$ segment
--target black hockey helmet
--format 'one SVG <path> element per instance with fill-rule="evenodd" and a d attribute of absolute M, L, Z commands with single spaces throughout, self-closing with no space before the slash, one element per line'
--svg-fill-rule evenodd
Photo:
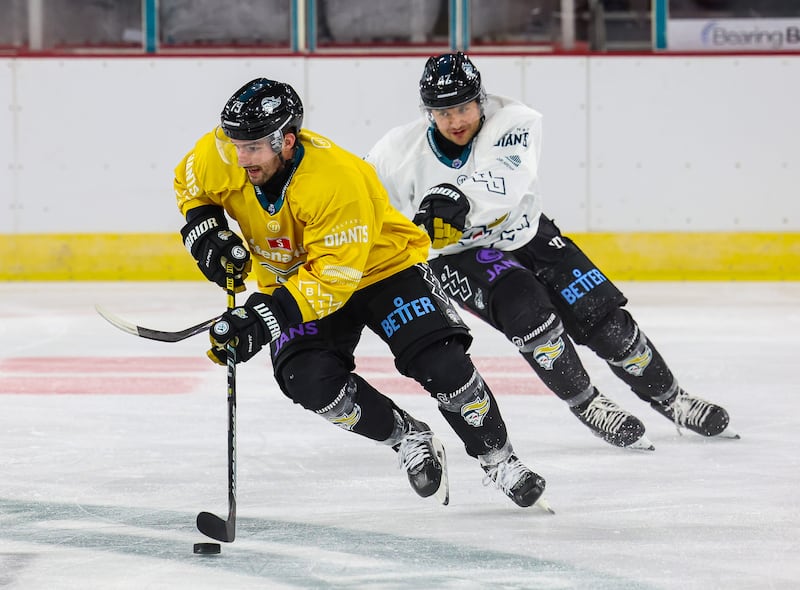
<path fill-rule="evenodd" d="M 419 84 L 422 106 L 427 109 L 438 109 L 454 107 L 477 99 L 482 104 L 485 97 L 485 92 L 482 86 L 480 73 L 468 57 L 462 52 L 456 52 L 430 57 L 427 61 Z"/>
<path fill-rule="evenodd" d="M 302 126 L 304 109 L 300 98 L 293 88 L 288 84 L 263 78 L 257 78 L 242 86 L 227 102 L 221 113 L 221 129 L 228 138 L 239 140 L 257 140 L 271 135 L 279 136 L 282 143 L 283 134 L 291 129 L 296 133 Z"/>

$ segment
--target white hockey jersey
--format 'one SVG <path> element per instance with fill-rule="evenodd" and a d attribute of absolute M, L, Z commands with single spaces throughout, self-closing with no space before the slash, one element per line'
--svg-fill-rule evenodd
<path fill-rule="evenodd" d="M 541 143 L 541 114 L 520 102 L 496 95 L 489 95 L 485 107 L 485 120 L 480 131 L 457 159 L 451 160 L 440 151 L 433 141 L 433 130 L 425 119 L 392 129 L 372 147 L 365 159 L 375 167 L 388 192 L 393 205 L 409 218 L 413 218 L 427 189 L 444 182 L 455 185 L 467 196 L 470 205 L 465 232 L 459 242 L 431 252 L 431 258 L 478 247 L 492 247 L 502 250 L 515 250 L 531 240 L 536 233 L 541 212 L 541 199 L 537 174 Z"/>

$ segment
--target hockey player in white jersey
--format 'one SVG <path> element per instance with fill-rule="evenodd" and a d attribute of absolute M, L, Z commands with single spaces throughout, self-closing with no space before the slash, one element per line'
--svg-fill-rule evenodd
<path fill-rule="evenodd" d="M 568 405 L 574 415 L 596 435 L 615 446 L 653 450 L 642 422 L 596 389 L 577 354 L 573 342 L 584 344 L 607 362 L 613 372 L 643 400 L 678 426 L 705 436 L 732 436 L 726 409 L 688 394 L 678 383 L 661 355 L 624 307 L 628 300 L 589 258 L 543 213 L 538 177 L 542 127 L 542 114 L 515 100 L 485 93 L 479 72 L 469 58 L 459 51 L 428 58 L 420 82 L 421 105 L 425 118 L 389 131 L 370 151 L 366 159 L 375 166 L 395 206 L 428 232 L 434 246 L 429 263 L 454 300 L 505 334 L 546 385 Z"/>

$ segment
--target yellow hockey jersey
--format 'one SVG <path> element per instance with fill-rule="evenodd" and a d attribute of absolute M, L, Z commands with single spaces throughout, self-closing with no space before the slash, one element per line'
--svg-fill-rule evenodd
<path fill-rule="evenodd" d="M 174 186 L 180 211 L 185 216 L 188 211 L 199 206 L 214 205 L 223 207 L 228 216 L 237 222 L 251 253 L 259 290 L 270 294 L 280 287 L 287 288 L 298 307 L 304 322 L 325 317 L 343 306 L 352 293 L 427 259 L 430 243 L 428 236 L 393 207 L 372 165 L 323 137 L 304 129 L 299 132 L 294 170 L 283 187 L 280 199 L 271 207 L 262 206 L 243 168 L 224 161 L 218 151 L 214 131 L 204 135 L 175 169 Z"/>

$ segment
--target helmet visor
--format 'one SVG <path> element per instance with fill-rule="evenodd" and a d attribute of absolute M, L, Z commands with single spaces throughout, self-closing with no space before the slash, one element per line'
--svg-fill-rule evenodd
<path fill-rule="evenodd" d="M 431 125 L 437 125 L 437 122 L 441 122 L 465 119 L 469 119 L 473 117 L 484 117 L 484 111 L 485 94 L 481 93 L 466 100 L 458 102 L 452 105 L 437 107 L 428 106 L 420 103 L 420 109 L 423 115 Z"/>
<path fill-rule="evenodd" d="M 473 102 L 477 102 L 483 114 L 485 104 L 487 100 L 487 96 L 483 86 L 480 86 L 477 92 L 462 93 L 461 97 L 455 96 L 447 100 L 440 100 L 439 105 L 425 104 L 424 97 L 421 97 L 419 108 L 423 115 L 431 122 L 433 122 L 433 113 L 447 111 L 451 109 L 455 112 Z"/>
<path fill-rule="evenodd" d="M 272 157 L 281 151 L 283 144 L 283 134 L 281 130 L 277 130 L 261 138 L 248 140 L 235 140 L 228 137 L 221 126 L 217 126 L 214 132 L 216 147 L 221 158 L 226 164 L 241 165 L 239 154 L 243 154 L 248 156 L 244 159 L 249 161 L 252 157 L 258 158 L 258 154 L 267 153 Z"/>

